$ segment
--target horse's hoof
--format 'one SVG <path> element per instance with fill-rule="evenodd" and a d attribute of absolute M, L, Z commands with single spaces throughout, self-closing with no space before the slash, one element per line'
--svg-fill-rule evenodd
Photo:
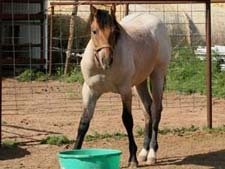
<path fill-rule="evenodd" d="M 138 159 L 139 162 L 143 162 L 147 161 L 147 157 L 145 156 L 140 156 L 139 154 Z"/>
<path fill-rule="evenodd" d="M 137 169 L 138 167 L 138 163 L 136 162 L 130 162 L 128 166 L 129 169 Z"/>
<path fill-rule="evenodd" d="M 143 162 L 147 161 L 148 149 L 147 151 L 144 147 L 139 154 L 138 157 L 138 161 Z"/>
<path fill-rule="evenodd" d="M 149 165 L 155 165 L 156 163 L 156 158 L 148 158 L 146 164 Z"/>

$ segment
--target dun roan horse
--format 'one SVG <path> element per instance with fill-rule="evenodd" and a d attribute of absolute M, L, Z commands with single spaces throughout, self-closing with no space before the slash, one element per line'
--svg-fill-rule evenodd
<path fill-rule="evenodd" d="M 157 135 L 162 109 L 162 100 L 164 81 L 168 65 L 170 60 L 171 51 L 170 42 L 164 24 L 157 18 L 151 15 L 145 14 L 134 14 L 126 16 L 119 24 L 116 20 L 115 15 L 115 6 L 109 11 L 97 9 L 91 5 L 90 26 L 91 38 L 85 50 L 81 63 L 81 68 L 84 79 L 82 92 L 83 100 L 83 114 L 80 121 L 75 145 L 74 149 L 80 149 L 86 133 L 90 124 L 98 98 L 104 93 L 109 92 L 119 93 L 121 96 L 123 108 L 122 113 L 122 119 L 128 135 L 129 141 L 129 150 L 130 154 L 129 161 L 129 165 L 135 167 L 139 164 L 136 156 L 137 148 L 134 138 L 133 131 L 133 120 L 131 111 L 132 97 L 132 88 L 134 88 L 141 101 L 145 118 L 145 126 L 143 147 L 139 155 L 139 160 L 145 161 L 149 164 L 154 164 L 156 161 L 156 153 L 158 148 Z M 151 84 L 151 92 L 148 90 L 147 83 L 149 77 Z"/>

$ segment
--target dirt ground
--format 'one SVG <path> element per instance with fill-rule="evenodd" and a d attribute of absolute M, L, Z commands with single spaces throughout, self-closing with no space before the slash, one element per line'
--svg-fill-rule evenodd
<path fill-rule="evenodd" d="M 69 85 L 61 82 L 45 82 L 19 83 L 14 80 L 5 79 L 3 82 L 3 100 L 2 104 L 3 110 L 3 141 L 11 139 L 25 144 L 13 149 L 1 149 L 0 154 L 0 168 L 3 169 L 59 169 L 58 160 L 56 156 L 58 152 L 71 147 L 66 145 L 61 146 L 47 145 L 40 144 L 40 140 L 50 135 L 62 134 L 66 136 L 70 139 L 74 139 L 81 114 L 82 107 L 81 105 L 80 86 L 76 84 Z M 173 168 L 205 169 L 225 169 L 225 133 L 216 133 L 197 132 L 193 133 L 188 133 L 181 136 L 169 134 L 165 135 L 159 135 L 159 140 L 158 163 L 154 166 L 147 166 L 143 163 L 139 163 L 139 168 L 166 168 L 175 169 Z M 205 97 L 200 95 L 183 95 L 175 93 L 165 93 L 164 98 L 164 109 L 160 126 L 161 129 L 166 127 L 170 128 L 189 127 L 192 125 L 202 128 L 206 125 L 206 114 Z M 102 134 L 125 133 L 121 118 L 121 107 L 120 98 L 112 94 L 106 94 L 99 100 L 88 134 L 92 134 L 95 132 Z M 116 139 L 114 138 L 107 138 L 84 143 L 83 148 L 112 148 L 122 150 L 121 163 L 121 168 L 126 168 L 128 156 L 128 143 L 127 138 Z M 213 98 L 213 126 L 221 126 L 225 125 L 225 117 L 224 113 L 225 107 L 225 99 Z M 135 97 L 133 103 L 134 132 L 137 136 L 137 130 L 144 125 L 144 117 L 140 109 L 140 104 Z M 143 141 L 143 137 L 136 137 L 137 147 L 140 152 Z"/>

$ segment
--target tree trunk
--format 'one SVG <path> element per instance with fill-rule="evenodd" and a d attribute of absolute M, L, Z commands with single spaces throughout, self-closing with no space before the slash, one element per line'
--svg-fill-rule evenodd
<path fill-rule="evenodd" d="M 66 75 L 68 71 L 70 58 L 71 54 L 71 51 L 73 43 L 74 36 L 75 24 L 75 18 L 77 14 L 78 8 L 78 6 L 76 5 L 74 5 L 72 13 L 70 20 L 69 33 L 67 48 L 66 53 L 66 58 L 64 71 L 64 75 Z M 78 0 L 73 0 L 76 2 L 78 2 Z"/>

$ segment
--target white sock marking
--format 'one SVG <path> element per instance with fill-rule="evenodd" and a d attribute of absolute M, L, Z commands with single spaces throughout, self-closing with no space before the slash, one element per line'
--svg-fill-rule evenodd
<path fill-rule="evenodd" d="M 148 151 L 147 150 L 143 148 L 139 154 L 140 157 L 147 157 Z"/>
<path fill-rule="evenodd" d="M 150 148 L 149 154 L 148 155 L 148 159 L 152 158 L 156 159 L 156 151 L 155 153 L 154 149 Z"/>

